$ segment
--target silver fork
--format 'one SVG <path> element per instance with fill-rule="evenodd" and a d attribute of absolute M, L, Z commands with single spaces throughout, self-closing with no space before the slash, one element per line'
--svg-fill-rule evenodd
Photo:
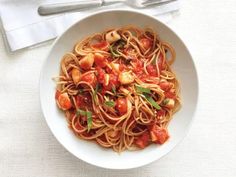
<path fill-rule="evenodd" d="M 153 5 L 160 5 L 172 2 L 178 0 L 81 0 L 83 1 L 78 1 L 63 3 L 46 4 L 40 5 L 38 9 L 38 13 L 41 15 L 48 15 L 62 13 L 64 12 L 77 11 L 92 8 L 98 7 L 105 6 L 117 3 L 123 3 L 131 7 L 136 8 L 144 8 Z"/>

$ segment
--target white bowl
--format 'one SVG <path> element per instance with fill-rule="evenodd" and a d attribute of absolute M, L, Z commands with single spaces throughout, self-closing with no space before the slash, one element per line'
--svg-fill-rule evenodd
<path fill-rule="evenodd" d="M 42 110 L 47 123 L 57 140 L 70 152 L 77 157 L 89 163 L 100 167 L 112 169 L 126 169 L 138 167 L 145 165 L 159 159 L 170 151 L 183 139 L 187 132 L 193 119 L 194 113 L 196 108 L 198 97 L 198 82 L 196 70 L 191 56 L 189 51 L 181 39 L 167 26 L 155 18 L 138 12 L 124 10 L 117 10 L 113 11 L 106 11 L 94 14 L 80 20 L 64 32 L 54 43 L 44 64 L 41 72 L 40 85 L 40 97 Z M 181 90 L 182 106 L 181 110 L 175 114 L 168 128 L 170 135 L 170 139 L 164 144 L 160 146 L 152 145 L 143 150 L 135 151 L 126 151 L 119 154 L 110 149 L 106 149 L 99 146 L 95 143 L 78 139 L 67 126 L 67 123 L 63 113 L 57 108 L 54 97 L 56 86 L 51 77 L 57 76 L 59 73 L 60 60 L 65 53 L 72 50 L 75 43 L 87 36 L 97 32 L 100 32 L 108 28 L 115 27 L 119 27 L 132 24 L 141 27 L 150 27 L 158 32 L 162 40 L 169 42 L 175 49 L 177 56 L 173 68 L 177 75 L 177 77 L 180 81 Z"/>

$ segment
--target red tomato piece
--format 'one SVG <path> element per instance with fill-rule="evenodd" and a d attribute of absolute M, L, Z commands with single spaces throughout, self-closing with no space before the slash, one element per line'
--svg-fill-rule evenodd
<path fill-rule="evenodd" d="M 109 49 L 109 43 L 106 41 L 103 41 L 96 43 L 91 46 L 92 48 L 102 50 L 104 51 L 108 51 Z"/>
<path fill-rule="evenodd" d="M 175 93 L 171 92 L 167 92 L 166 94 L 165 92 L 165 96 L 168 98 L 170 98 L 175 99 L 176 97 Z"/>
<path fill-rule="evenodd" d="M 144 73 L 139 72 L 141 73 L 137 74 L 137 77 L 143 81 L 144 82 L 146 82 L 146 79 L 150 77 L 151 76 L 148 76 Z"/>
<path fill-rule="evenodd" d="M 124 50 L 124 54 L 127 56 L 129 56 L 127 57 L 133 60 L 136 59 L 136 53 L 135 55 L 136 52 L 134 51 L 136 50 L 130 47 L 125 49 Z"/>
<path fill-rule="evenodd" d="M 86 106 L 91 106 L 92 104 L 92 99 L 91 95 L 87 92 L 86 93 L 82 95 L 84 104 L 88 105 Z"/>
<path fill-rule="evenodd" d="M 135 143 L 138 147 L 143 149 L 144 148 L 149 144 L 149 142 L 150 136 L 148 132 L 144 132 L 135 142 Z"/>
<path fill-rule="evenodd" d="M 121 115 L 125 114 L 127 111 L 127 102 L 126 98 L 118 98 L 116 101 L 116 106 L 115 106 L 117 110 L 118 110 Z"/>
<path fill-rule="evenodd" d="M 139 74 L 143 73 L 143 62 L 141 60 L 137 59 L 133 62 L 132 63 L 134 66 L 133 72 L 137 74 Z"/>
<path fill-rule="evenodd" d="M 150 48 L 151 46 L 152 48 L 152 41 L 150 39 L 146 38 L 142 38 L 141 40 L 140 38 L 140 41 L 142 45 L 146 50 Z"/>
<path fill-rule="evenodd" d="M 166 142 L 167 141 L 169 137 L 168 133 L 166 129 L 158 126 L 154 124 L 154 125 L 151 126 L 150 130 L 150 134 L 152 142 L 154 142 L 158 144 L 162 144 Z"/>
<path fill-rule="evenodd" d="M 148 73 L 152 76 L 157 76 L 157 73 L 156 66 L 151 64 L 146 67 Z"/>
<path fill-rule="evenodd" d="M 118 77 L 117 75 L 113 74 L 109 74 L 110 78 L 109 83 L 110 84 L 114 86 L 117 86 L 119 84 Z"/>
<path fill-rule="evenodd" d="M 175 93 L 168 91 L 170 92 L 166 92 L 164 93 L 167 98 L 175 99 L 176 97 Z"/>
<path fill-rule="evenodd" d="M 106 58 L 105 59 L 105 55 L 104 57 L 103 55 L 99 53 L 95 53 L 94 58 L 95 64 L 100 67 L 102 68 L 105 67 L 107 62 L 108 62 Z"/>
<path fill-rule="evenodd" d="M 101 94 L 104 96 L 107 90 L 107 89 L 103 87 L 101 91 Z"/>
<path fill-rule="evenodd" d="M 162 90 L 166 91 L 170 90 L 171 86 L 172 85 L 168 82 L 160 82 L 160 84 L 159 85 Z"/>
<path fill-rule="evenodd" d="M 120 64 L 119 66 L 119 70 L 122 71 L 124 71 L 126 67 L 125 66 L 124 64 Z"/>
<path fill-rule="evenodd" d="M 86 63 L 83 63 L 79 65 L 81 66 L 80 67 L 85 70 L 89 70 L 91 67 L 90 68 L 90 64 Z"/>
<path fill-rule="evenodd" d="M 82 75 L 81 80 L 82 81 L 89 83 L 93 88 L 95 88 L 97 81 L 96 75 L 93 73 L 90 73 Z"/>
<path fill-rule="evenodd" d="M 115 74 L 111 73 L 110 75 L 109 73 L 109 84 L 107 85 L 103 85 L 103 87 L 107 90 L 111 90 L 113 86 L 114 87 L 117 87 L 119 85 L 118 76 Z"/>
<path fill-rule="evenodd" d="M 86 106 L 91 106 L 92 102 L 92 99 L 90 94 L 88 93 L 84 93 L 83 95 L 79 95 L 75 97 L 76 103 L 79 108 L 82 108 Z"/>
<path fill-rule="evenodd" d="M 107 73 L 112 73 L 112 68 L 107 67 L 105 68 L 106 72 Z"/>
<path fill-rule="evenodd" d="M 77 106 L 81 108 L 82 107 L 84 106 L 83 97 L 80 95 L 76 96 L 75 98 Z"/>
<path fill-rule="evenodd" d="M 101 67 L 97 67 L 96 69 L 98 74 L 97 78 L 99 83 L 103 84 L 105 81 L 105 72 Z"/>
<path fill-rule="evenodd" d="M 156 115 L 159 117 L 164 116 L 166 112 L 166 111 L 162 109 L 156 112 L 158 113 Z"/>

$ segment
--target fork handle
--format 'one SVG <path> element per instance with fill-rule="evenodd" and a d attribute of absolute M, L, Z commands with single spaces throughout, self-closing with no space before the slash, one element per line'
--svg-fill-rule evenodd
<path fill-rule="evenodd" d="M 39 14 L 42 15 L 48 15 L 60 13 L 72 11 L 86 9 L 86 8 L 90 8 L 99 7 L 103 5 L 103 0 L 82 0 L 84 1 L 79 1 L 63 3 L 47 4 L 39 6 L 38 11 Z"/>

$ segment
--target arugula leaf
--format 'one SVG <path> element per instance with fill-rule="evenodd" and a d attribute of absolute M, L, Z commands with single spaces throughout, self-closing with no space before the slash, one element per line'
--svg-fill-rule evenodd
<path fill-rule="evenodd" d="M 87 122 L 88 132 L 89 132 L 92 126 L 92 112 L 88 111 L 80 110 L 82 109 L 77 109 L 77 110 L 76 114 L 79 115 L 86 116 L 87 118 Z"/>
<path fill-rule="evenodd" d="M 140 93 L 146 93 L 151 94 L 151 90 L 148 88 L 141 87 L 140 85 L 135 85 L 136 89 L 137 92 Z"/>
<path fill-rule="evenodd" d="M 115 102 L 113 101 L 106 101 L 105 104 L 106 105 L 110 107 L 114 107 L 115 106 Z"/>
<path fill-rule="evenodd" d="M 150 94 L 148 94 L 144 93 L 145 98 L 147 99 L 150 104 L 158 110 L 162 109 L 161 108 L 152 97 Z"/>

